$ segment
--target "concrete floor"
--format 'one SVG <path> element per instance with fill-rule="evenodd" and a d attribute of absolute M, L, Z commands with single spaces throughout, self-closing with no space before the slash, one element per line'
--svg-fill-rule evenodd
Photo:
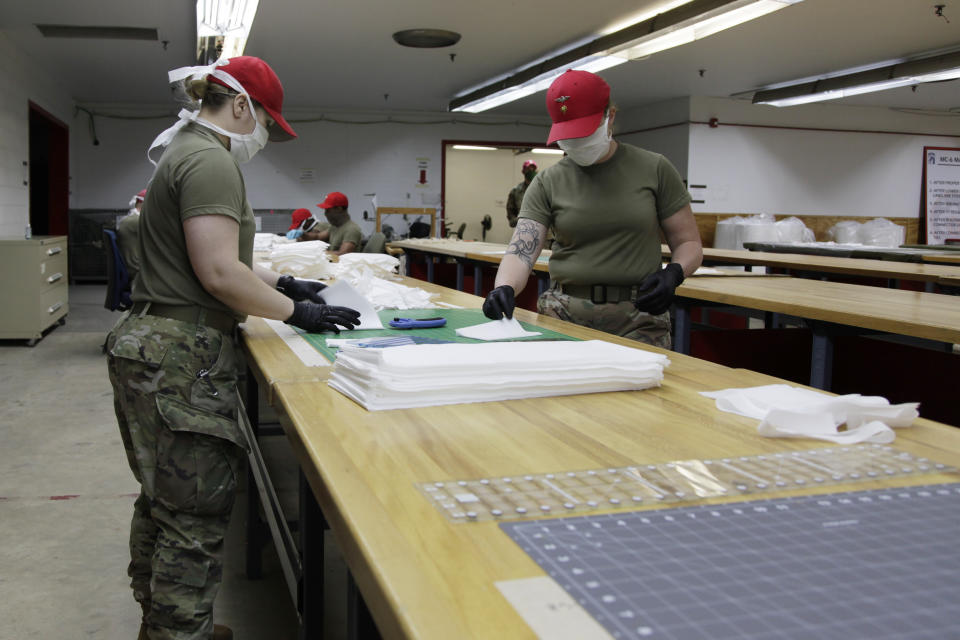
<path fill-rule="evenodd" d="M 45 639 L 136 639 L 140 622 L 139 609 L 129 590 L 126 568 L 129 559 L 127 543 L 132 506 L 139 489 L 127 465 L 114 414 L 111 389 L 101 348 L 105 335 L 121 314 L 103 309 L 105 286 L 87 284 L 70 286 L 67 323 L 52 330 L 32 349 L 22 341 L 0 341 L 0 541 L 0 640 Z M 232 627 L 238 640 L 296 639 L 298 620 L 272 544 L 265 547 L 263 579 L 250 581 L 244 575 L 245 492 L 239 495 L 227 539 L 224 580 L 216 605 L 216 622 Z M 326 575 L 325 638 L 344 638 L 346 568 L 328 533 Z M 295 519 L 297 463 L 282 437 L 264 438 L 264 451 L 285 507 L 290 506 Z"/>

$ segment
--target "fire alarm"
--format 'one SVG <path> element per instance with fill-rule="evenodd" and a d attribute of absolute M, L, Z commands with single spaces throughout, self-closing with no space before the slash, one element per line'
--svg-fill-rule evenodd
<path fill-rule="evenodd" d="M 719 124 L 719 123 L 718 119 L 714 117 L 709 119 L 708 124 L 710 128 L 717 128 Z"/>

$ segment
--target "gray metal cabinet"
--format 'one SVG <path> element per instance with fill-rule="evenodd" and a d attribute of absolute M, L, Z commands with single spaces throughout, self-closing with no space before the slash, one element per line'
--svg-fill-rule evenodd
<path fill-rule="evenodd" d="M 0 339 L 27 339 L 32 346 L 42 335 L 45 330 L 58 321 L 62 324 L 69 310 L 68 299 L 68 277 L 67 236 L 37 236 L 30 239 L 0 237 Z"/>

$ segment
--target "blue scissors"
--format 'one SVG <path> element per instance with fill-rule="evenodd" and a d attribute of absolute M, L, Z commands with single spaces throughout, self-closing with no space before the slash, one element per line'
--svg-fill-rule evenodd
<path fill-rule="evenodd" d="M 408 329 L 431 328 L 446 326 L 446 318 L 441 317 L 427 318 L 402 318 L 396 317 L 388 323 L 391 327 L 397 329 Z"/>

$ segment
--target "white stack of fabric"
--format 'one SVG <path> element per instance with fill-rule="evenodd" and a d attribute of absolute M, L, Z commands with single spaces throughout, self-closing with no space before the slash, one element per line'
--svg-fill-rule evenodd
<path fill-rule="evenodd" d="M 668 358 L 663 355 L 594 339 L 590 341 L 552 341 L 469 344 L 426 344 L 381 348 L 344 347 L 338 352 L 328 384 L 370 411 L 614 391 L 639 390 L 661 385 Z"/>
<path fill-rule="evenodd" d="M 404 285 L 397 281 L 399 277 L 396 273 L 399 263 L 396 257 L 384 254 L 351 253 L 339 257 L 339 262 L 331 265 L 331 274 L 338 280 L 345 280 L 361 295 L 373 304 L 375 310 L 388 309 L 420 309 L 438 307 L 430 300 L 438 294 L 428 292 L 422 289 Z"/>
<path fill-rule="evenodd" d="M 323 279 L 330 277 L 331 269 L 331 264 L 325 252 L 330 245 L 325 241 L 306 241 L 287 244 L 277 244 L 272 247 L 269 257 L 272 269 L 282 274 L 303 278 Z"/>

